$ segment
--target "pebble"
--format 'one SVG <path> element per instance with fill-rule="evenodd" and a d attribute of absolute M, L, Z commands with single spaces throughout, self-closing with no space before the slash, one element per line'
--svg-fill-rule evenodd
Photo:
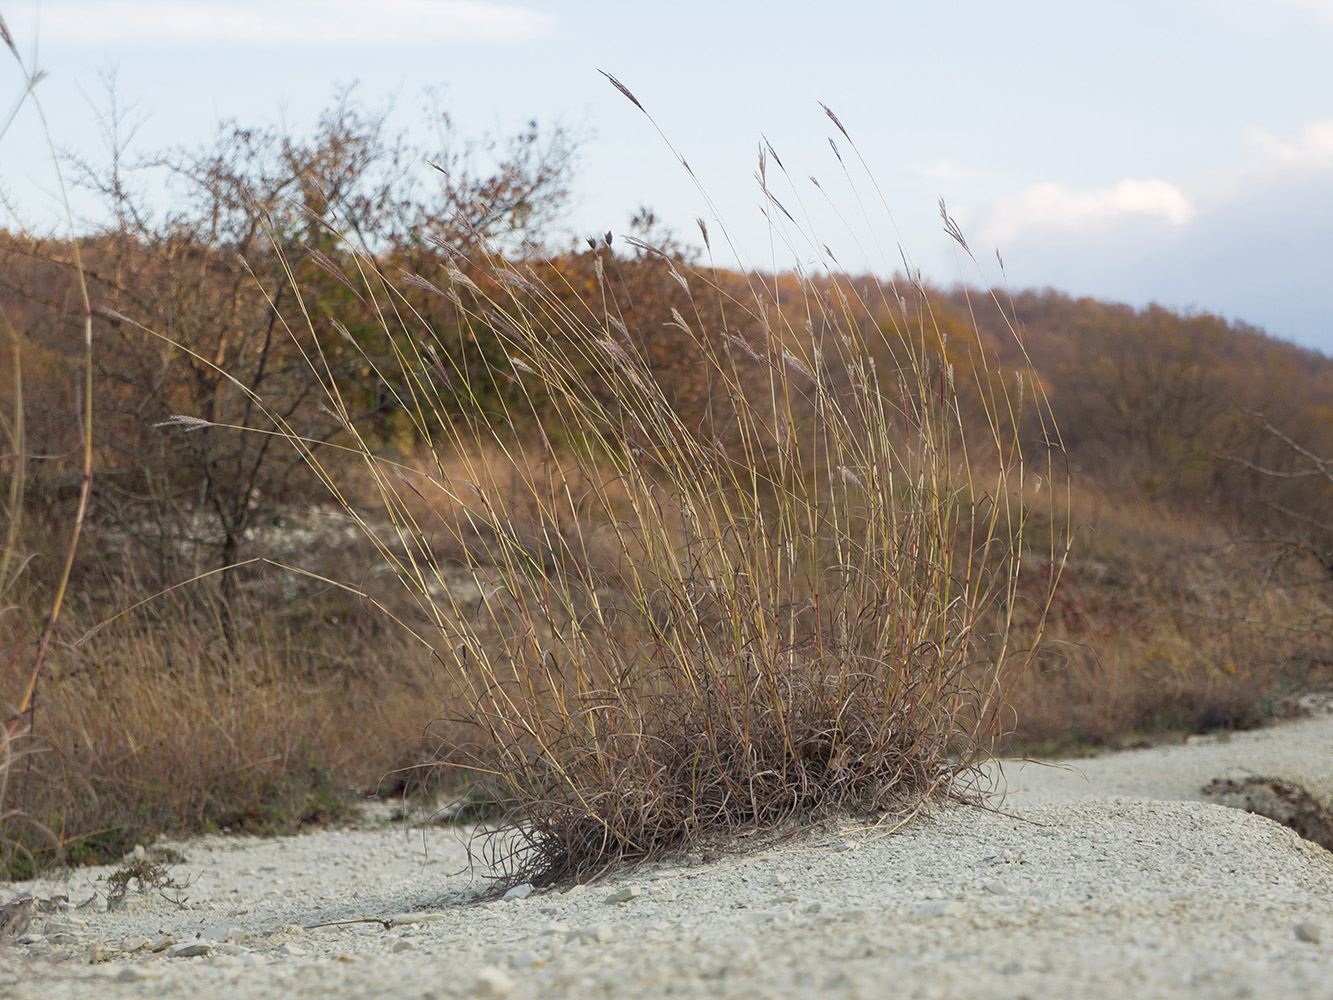
<path fill-rule="evenodd" d="M 596 925 L 573 929 L 566 934 L 566 942 L 595 943 L 605 943 L 613 937 L 613 930 L 610 924 L 601 923 Z"/>
<path fill-rule="evenodd" d="M 292 943 L 285 943 L 278 950 L 278 954 L 284 957 L 303 957 L 308 954 L 307 950 L 299 945 Z"/>
<path fill-rule="evenodd" d="M 1320 925 L 1311 921 L 1304 921 L 1296 924 L 1294 928 L 1295 935 L 1299 941 L 1316 944 L 1321 943 L 1322 937 L 1322 929 Z"/>
<path fill-rule="evenodd" d="M 955 900 L 932 900 L 919 905 L 910 918 L 913 922 L 940 916 L 955 916 L 965 912 L 962 904 Z"/>
<path fill-rule="evenodd" d="M 182 944 L 170 947 L 167 951 L 167 958 L 192 958 L 207 955 L 212 949 L 212 944 L 201 941 Z"/>
<path fill-rule="evenodd" d="M 526 883 L 512 887 L 503 896 L 504 901 L 515 900 L 522 900 L 527 898 L 534 892 L 534 886 L 530 883 Z"/>
<path fill-rule="evenodd" d="M 151 943 L 151 951 L 155 953 L 165 951 L 176 943 L 173 935 L 167 934 L 161 936 Z"/>
<path fill-rule="evenodd" d="M 393 953 L 401 953 L 416 950 L 417 946 L 415 941 L 400 939 L 394 943 L 392 949 Z"/>
<path fill-rule="evenodd" d="M 545 959 L 532 950 L 526 950 L 513 957 L 510 961 L 511 968 L 519 969 L 541 968 L 546 965 Z"/>
<path fill-rule="evenodd" d="M 243 940 L 248 936 L 244 930 L 226 925 L 211 925 L 203 929 L 200 933 L 201 938 L 218 942 L 239 941 Z"/>
<path fill-rule="evenodd" d="M 493 966 L 487 966 L 480 971 L 472 992 L 477 996 L 488 997 L 505 997 L 513 991 L 516 985 L 513 979 L 499 969 Z"/>
<path fill-rule="evenodd" d="M 611 904 L 617 904 L 624 903 L 639 898 L 642 894 L 642 888 L 637 885 L 631 885 L 622 888 L 614 892 L 604 899 L 604 903 Z"/>
<path fill-rule="evenodd" d="M 124 938 L 121 943 L 121 949 L 131 954 L 148 948 L 152 945 L 152 941 L 145 936 L 139 935 L 132 935 Z"/>

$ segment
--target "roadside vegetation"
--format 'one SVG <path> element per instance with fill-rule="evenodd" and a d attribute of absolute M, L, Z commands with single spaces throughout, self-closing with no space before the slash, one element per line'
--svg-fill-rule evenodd
<path fill-rule="evenodd" d="M 145 202 L 129 159 L 67 164 L 73 179 L 106 197 L 106 226 L 69 238 L 0 232 L 4 506 L 0 866 L 13 878 L 55 861 L 111 860 L 169 830 L 282 831 L 343 818 L 356 794 L 449 793 L 519 825 L 498 864 L 533 881 L 594 877 L 619 861 L 685 849 L 699 840 L 850 812 L 868 815 L 976 793 L 974 765 L 991 753 L 1075 751 L 1210 729 L 1249 727 L 1295 711 L 1301 693 L 1328 686 L 1333 634 L 1333 361 L 1222 320 L 1037 293 L 941 290 L 912 279 L 844 275 L 830 257 L 783 273 L 739 273 L 710 263 L 722 223 L 701 221 L 696 249 L 642 211 L 629 229 L 568 248 L 548 244 L 578 141 L 540 127 L 482 149 L 414 150 L 350 94 L 340 94 L 308 138 L 227 126 L 210 147 L 150 158 L 175 197 L 169 210 Z M 760 159 L 761 197 L 784 241 L 820 247 L 791 220 L 799 190 L 770 149 Z M 854 164 L 853 140 L 830 113 L 830 136 Z"/>

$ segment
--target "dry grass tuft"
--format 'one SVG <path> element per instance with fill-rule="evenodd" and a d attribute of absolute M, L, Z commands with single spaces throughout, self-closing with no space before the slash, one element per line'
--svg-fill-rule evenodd
<path fill-rule="evenodd" d="M 593 281 L 579 285 L 494 254 L 406 281 L 412 288 L 436 287 L 455 304 L 468 341 L 501 343 L 486 379 L 518 388 L 519 407 L 451 416 L 469 391 L 463 358 L 451 358 L 368 253 L 357 256 L 361 294 L 377 304 L 401 370 L 390 374 L 434 467 L 415 471 L 379 454 L 353 424 L 330 373 L 328 406 L 361 456 L 380 503 L 362 510 L 314 453 L 308 459 L 365 530 L 416 607 L 399 618 L 444 666 L 462 721 L 486 736 L 464 767 L 508 807 L 508 823 L 489 851 L 510 878 L 544 882 L 595 877 L 620 861 L 682 850 L 702 838 L 853 811 L 870 814 L 929 798 L 967 797 L 974 765 L 1001 730 L 1006 695 L 1030 655 L 1010 632 L 1032 495 L 1052 510 L 1061 502 L 1051 455 L 1024 455 L 1016 437 L 1016 380 L 993 369 L 982 351 L 952 352 L 929 312 L 892 319 L 906 300 L 867 303 L 850 280 L 794 278 L 777 289 L 754 278 L 746 298 L 715 282 L 711 271 L 639 242 L 636 249 L 661 256 L 692 308 L 672 308 L 672 333 L 706 392 L 706 405 L 689 408 L 659 380 L 643 332 L 625 323 L 636 307 L 607 247 L 594 248 Z M 465 600 L 441 551 L 465 553 L 481 598 Z M 515 451 L 523 427 L 534 427 L 541 461 L 535 465 Z M 297 336 L 318 359 L 317 324 L 308 320 Z M 1053 535 L 1043 547 L 1048 564 L 1064 557 Z"/>

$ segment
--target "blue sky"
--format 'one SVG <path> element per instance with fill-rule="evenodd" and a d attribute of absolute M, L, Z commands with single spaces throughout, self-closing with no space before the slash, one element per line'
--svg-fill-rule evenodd
<path fill-rule="evenodd" d="M 804 2 L 482 2 L 478 0 L 120 0 L 16 2 L 0 8 L 25 58 L 49 72 L 39 91 L 57 143 L 99 156 L 96 108 L 104 104 L 101 76 L 114 68 L 119 98 L 141 124 L 131 151 L 205 142 L 222 118 L 307 128 L 338 86 L 357 80 L 368 103 L 394 96 L 402 125 L 419 123 L 424 90 L 435 87 L 464 137 L 515 131 L 532 117 L 592 134 L 582 148 L 565 223 L 571 236 L 626 228 L 633 211 L 646 204 L 682 236 L 693 238 L 695 216 L 725 222 L 746 265 L 785 267 L 815 258 L 810 244 L 768 226 L 754 180 L 759 142 L 768 139 L 796 181 L 777 195 L 852 270 L 893 271 L 900 241 L 928 280 L 998 280 L 994 251 L 1001 251 L 1009 284 L 1221 313 L 1333 355 L 1333 0 L 1122 0 L 1116 3 L 994 2 Z M 40 221 L 54 212 L 50 166 L 30 107 L 0 141 L 0 184 L 28 217 Z M 821 100 L 846 124 L 873 177 L 849 188 L 826 141 L 837 132 L 818 106 Z M 702 182 L 706 201 L 651 124 L 598 74 L 610 71 L 631 88 Z M 983 266 L 960 262 L 937 217 L 942 196 Z M 0 64 L 0 87 L 17 97 L 22 81 L 16 66 Z"/>

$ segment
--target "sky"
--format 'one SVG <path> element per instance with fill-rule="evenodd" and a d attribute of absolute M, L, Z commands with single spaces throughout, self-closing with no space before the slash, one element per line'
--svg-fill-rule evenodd
<path fill-rule="evenodd" d="M 687 242 L 699 243 L 696 217 L 707 221 L 717 262 L 772 269 L 819 268 L 825 244 L 843 268 L 889 275 L 906 260 L 930 282 L 1043 287 L 1116 301 L 1217 313 L 1333 356 L 1333 50 L 1333 0 L 1058 0 L 870 2 L 543 0 L 506 4 L 477 0 L 0 0 L 0 11 L 26 64 L 46 72 L 36 91 L 57 145 L 93 159 L 105 155 L 98 131 L 108 73 L 135 129 L 129 153 L 205 144 L 223 119 L 307 131 L 340 88 L 354 82 L 367 105 L 392 100 L 401 127 L 427 129 L 421 110 L 428 100 L 448 111 L 464 139 L 515 133 L 530 119 L 582 135 L 562 236 L 624 231 L 641 205 Z M 0 141 L 0 189 L 27 220 L 49 225 L 61 204 L 37 115 L 26 102 Z M 800 227 L 765 206 L 755 178 L 761 144 L 771 145 L 790 179 L 768 165 L 769 186 Z M 21 97 L 24 77 L 14 60 L 0 64 L 0 116 Z M 938 211 L 941 198 L 967 238 L 972 260 L 945 234 Z M 612 74 L 633 92 L 648 114 L 631 104 L 598 70 Z M 833 109 L 850 142 L 820 107 Z"/>

